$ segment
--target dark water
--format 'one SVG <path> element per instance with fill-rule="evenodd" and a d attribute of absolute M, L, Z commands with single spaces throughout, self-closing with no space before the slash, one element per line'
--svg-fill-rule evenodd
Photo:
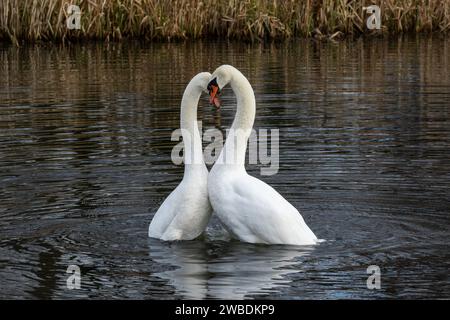
<path fill-rule="evenodd" d="M 0 298 L 7 298 L 208 298 L 283 298 L 287 299 L 394 298 L 450 298 L 449 268 L 450 204 L 450 40 L 429 37 L 391 40 L 368 39 L 353 42 L 321 43 L 298 41 L 281 44 L 198 43 L 192 44 L 124 44 L 69 46 L 0 47 Z M 179 126 L 179 104 L 184 87 L 196 72 L 213 69 L 227 62 L 242 70 L 254 87 L 257 101 L 256 128 L 280 128 L 280 171 L 274 176 L 260 176 L 259 165 L 248 165 L 249 172 L 272 185 L 298 208 L 313 231 L 326 242 L 314 247 L 264 246 L 227 241 L 214 219 L 204 239 L 180 243 L 164 243 L 146 238 L 148 225 L 161 202 L 180 181 L 184 169 L 171 163 L 171 148 L 178 142 L 170 140 L 171 132 Z M 230 90 L 225 90 L 223 110 L 215 112 L 202 97 L 199 115 L 203 121 L 203 129 L 229 127 L 234 115 L 234 99 Z M 66 288 L 67 268 L 71 263 L 81 267 L 81 290 L 70 290 Z M 368 265 L 378 265 L 381 270 L 381 290 L 369 290 L 366 286 Z"/>

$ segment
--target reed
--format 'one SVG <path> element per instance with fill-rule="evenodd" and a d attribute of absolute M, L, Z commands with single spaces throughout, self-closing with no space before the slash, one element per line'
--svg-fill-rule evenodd
<path fill-rule="evenodd" d="M 0 0 L 0 39 L 8 39 L 16 44 L 21 41 L 90 39 L 115 40 L 126 38 L 136 38 L 148 40 L 192 39 L 210 37 L 230 38 L 246 40 L 281 39 L 297 36 L 306 37 L 317 35 L 329 36 L 338 34 L 351 35 L 370 33 L 365 26 L 367 15 L 363 10 L 364 5 L 377 4 L 381 7 L 382 33 L 391 34 L 410 32 L 446 32 L 450 30 L 450 0 L 372 0 L 275 0 L 205 0 L 199 1 L 187 0 Z M 81 9 L 81 30 L 71 30 L 66 27 L 67 9 L 69 4 L 77 4 Z"/>

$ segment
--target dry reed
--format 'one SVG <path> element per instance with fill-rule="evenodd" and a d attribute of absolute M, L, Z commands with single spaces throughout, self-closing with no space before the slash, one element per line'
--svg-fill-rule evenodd
<path fill-rule="evenodd" d="M 371 32 L 365 27 L 366 15 L 362 7 L 372 4 L 380 5 L 382 20 L 382 33 L 391 34 L 407 32 L 446 32 L 450 30 L 450 0 L 294 0 L 205 0 L 201 1 L 187 0 L 7 0 L 0 0 L 0 39 L 8 39 L 13 42 L 43 40 L 90 39 L 113 40 L 125 38 L 136 38 L 148 40 L 192 39 L 208 37 L 230 38 L 247 40 L 280 39 L 296 36 L 331 35 L 335 36 L 339 34 L 352 35 Z M 67 9 L 69 4 L 77 4 L 81 9 L 81 30 L 71 30 L 66 27 Z"/>

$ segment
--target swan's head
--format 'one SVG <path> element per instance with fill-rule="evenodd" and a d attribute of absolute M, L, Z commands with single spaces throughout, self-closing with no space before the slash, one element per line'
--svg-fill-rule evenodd
<path fill-rule="evenodd" d="M 207 86 L 208 88 L 208 84 L 211 78 L 211 74 L 208 72 L 202 72 L 193 77 L 190 84 L 193 84 L 198 89 L 202 92 L 208 93 Z"/>
<path fill-rule="evenodd" d="M 214 105 L 218 108 L 220 107 L 220 101 L 218 97 L 220 94 L 222 89 L 230 82 L 232 78 L 232 74 L 233 70 L 238 70 L 233 67 L 229 65 L 222 65 L 215 70 L 211 76 L 210 80 L 207 87 L 210 95 L 210 103 Z"/>

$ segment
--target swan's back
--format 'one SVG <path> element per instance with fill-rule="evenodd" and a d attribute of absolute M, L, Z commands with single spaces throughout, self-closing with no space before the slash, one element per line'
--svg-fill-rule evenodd
<path fill-rule="evenodd" d="M 211 172 L 208 186 L 210 199 L 215 211 L 221 220 L 238 237 L 245 242 L 276 244 L 311 245 L 316 243 L 317 238 L 307 225 L 297 209 L 293 206 L 274 189 L 263 181 L 249 175 L 243 170 L 217 170 Z"/>
<path fill-rule="evenodd" d="M 155 214 L 149 227 L 149 237 L 161 239 L 166 241 L 179 240 L 190 240 L 199 236 L 205 229 L 210 218 L 212 211 L 211 206 L 209 202 L 207 188 L 207 176 L 208 172 L 205 166 L 203 173 L 189 177 L 185 177 L 177 187 L 166 199 Z"/>

